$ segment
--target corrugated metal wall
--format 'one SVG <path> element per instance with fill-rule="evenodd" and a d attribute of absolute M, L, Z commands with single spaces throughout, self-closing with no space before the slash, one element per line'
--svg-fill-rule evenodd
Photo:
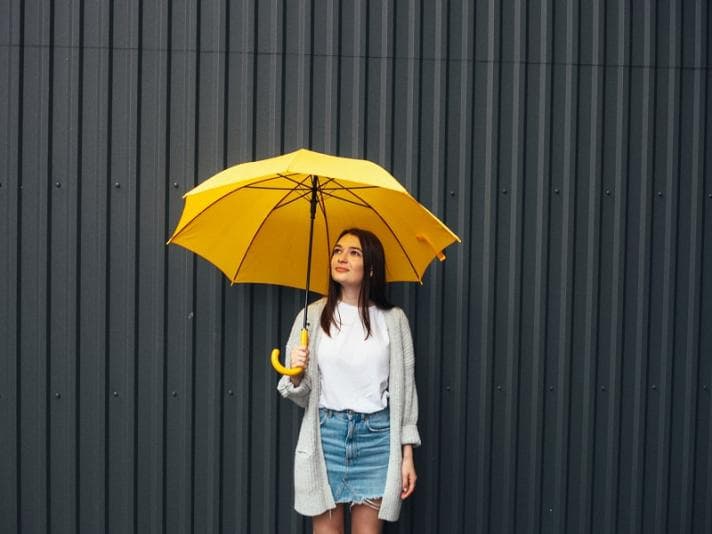
<path fill-rule="evenodd" d="M 283 342 L 301 299 L 295 290 L 227 285 L 216 269 L 165 241 L 182 208 L 182 193 L 222 167 L 304 146 L 381 162 L 464 239 L 443 265 L 432 266 L 422 287 L 400 285 L 392 291 L 415 327 L 423 445 L 417 452 L 419 488 L 391 532 L 712 533 L 712 82 L 710 71 L 712 9 L 706 0 L 573 2 L 567 0 L 495 1 L 160 1 L 2 0 L 0 7 L 0 531 L 5 532 L 306 532 L 310 523 L 292 512 L 291 465 L 300 412 L 278 397 L 267 358 L 270 347 Z"/>

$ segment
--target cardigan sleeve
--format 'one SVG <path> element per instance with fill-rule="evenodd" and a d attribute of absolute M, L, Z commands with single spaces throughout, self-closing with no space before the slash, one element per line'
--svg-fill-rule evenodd
<path fill-rule="evenodd" d="M 284 397 L 292 401 L 302 408 L 306 408 L 311 390 L 311 378 L 307 372 L 305 372 L 299 385 L 295 387 L 289 376 L 282 376 L 278 383 L 277 388 L 280 394 Z M 293 324 L 290 335 L 285 348 L 285 357 L 286 367 L 290 367 L 291 363 L 291 351 L 298 345 L 300 338 L 300 332 L 302 327 L 304 310 L 302 310 L 297 316 Z"/>
<path fill-rule="evenodd" d="M 418 414 L 418 399 L 415 381 L 415 360 L 412 336 L 408 320 L 404 312 L 401 309 L 401 321 L 400 319 L 403 352 L 404 370 L 405 374 L 404 379 L 404 407 L 401 434 L 401 445 L 409 444 L 416 448 L 421 445 L 421 441 L 417 426 Z"/>

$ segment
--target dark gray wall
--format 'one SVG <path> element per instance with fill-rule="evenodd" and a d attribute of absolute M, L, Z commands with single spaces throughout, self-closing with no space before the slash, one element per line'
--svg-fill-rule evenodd
<path fill-rule="evenodd" d="M 271 346 L 282 343 L 302 299 L 296 290 L 227 285 L 215 268 L 165 241 L 179 216 L 183 192 L 228 165 L 302 147 L 373 159 L 386 167 L 464 239 L 443 264 L 432 266 L 422 287 L 398 285 L 392 295 L 409 313 L 416 339 L 423 447 L 417 451 L 418 490 L 391 532 L 708 533 L 712 531 L 712 148 L 711 9 L 706 0 L 650 1 L 348 1 L 83 1 L 1 0 L 0 13 L 0 532 L 101 532 L 304 532 L 310 524 L 292 512 L 291 464 L 300 412 L 278 397 L 267 357 Z"/>

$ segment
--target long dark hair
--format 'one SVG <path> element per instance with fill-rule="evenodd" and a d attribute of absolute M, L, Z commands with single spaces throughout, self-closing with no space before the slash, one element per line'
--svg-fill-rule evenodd
<path fill-rule="evenodd" d="M 361 245 L 363 261 L 363 278 L 360 289 L 358 306 L 362 322 L 366 331 L 366 339 L 371 335 L 371 327 L 368 309 L 370 301 L 381 309 L 387 310 L 393 308 L 386 296 L 385 254 L 383 246 L 375 234 L 369 231 L 357 228 L 350 228 L 341 232 L 336 242 L 346 235 L 352 235 L 358 238 Z M 321 314 L 320 323 L 323 330 L 330 336 L 331 324 L 338 326 L 334 317 L 337 305 L 341 296 L 341 285 L 330 277 L 327 301 Z"/>

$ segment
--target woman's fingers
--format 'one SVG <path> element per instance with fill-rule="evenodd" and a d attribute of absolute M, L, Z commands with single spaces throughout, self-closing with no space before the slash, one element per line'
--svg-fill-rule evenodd
<path fill-rule="evenodd" d="M 293 350 L 291 354 L 290 362 L 291 367 L 301 367 L 306 369 L 308 362 L 308 348 L 298 347 Z"/>

